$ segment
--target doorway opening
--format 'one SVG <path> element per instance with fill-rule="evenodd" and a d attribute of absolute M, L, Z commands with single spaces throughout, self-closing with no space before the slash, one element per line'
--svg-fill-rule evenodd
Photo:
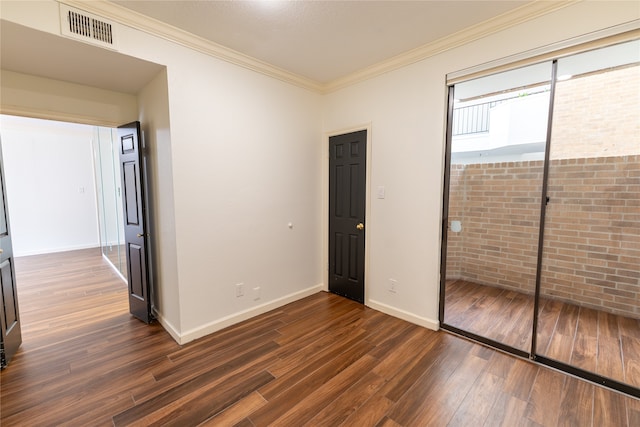
<path fill-rule="evenodd" d="M 67 312 L 72 305 L 77 315 L 90 316 L 98 314 L 105 318 L 121 309 L 123 314 L 128 315 L 127 306 L 126 262 L 110 256 L 113 249 L 118 249 L 111 237 L 119 238 L 118 222 L 122 222 L 122 212 L 118 213 L 117 190 L 120 184 L 112 164 L 113 151 L 107 137 L 112 129 L 78 124 L 3 115 L 0 119 L 2 126 L 3 171 L 7 194 L 7 213 L 10 220 L 13 252 L 11 262 L 15 271 L 16 311 L 23 337 L 33 344 L 45 333 L 55 335 L 74 330 Z M 50 322 L 61 327 L 61 331 L 47 326 Z M 109 295 L 108 299 L 99 299 L 105 295 Z"/>
<path fill-rule="evenodd" d="M 124 235 L 120 172 L 118 158 L 116 129 L 89 125 L 2 115 L 3 148 L 7 186 L 9 213 L 12 226 L 14 253 L 17 257 L 93 248 L 97 247 L 126 282 L 126 261 L 121 247 L 124 243 Z"/>

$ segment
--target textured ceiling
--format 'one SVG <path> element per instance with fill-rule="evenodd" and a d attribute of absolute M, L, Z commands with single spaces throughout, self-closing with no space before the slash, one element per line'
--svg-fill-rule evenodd
<path fill-rule="evenodd" d="M 114 3 L 244 54 L 322 84 L 332 81 L 426 44 L 449 36 L 531 2 L 523 0 L 515 1 L 321 1 L 238 1 L 180 0 L 149 1 L 139 0 L 127 1 L 113 0 Z"/>
<path fill-rule="evenodd" d="M 231 50 L 274 66 L 301 78 L 300 83 L 287 75 L 286 80 L 321 92 L 343 78 L 349 83 L 351 77 L 371 66 L 383 66 L 391 58 L 436 42 L 455 40 L 457 35 L 463 39 L 473 32 L 472 27 L 481 30 L 474 35 L 482 34 L 489 20 L 518 8 L 526 15 L 526 9 L 540 3 L 529 1 L 282 1 L 139 0 L 84 1 L 66 1 L 108 19 L 118 16 L 131 26 L 159 22 L 162 29 L 177 28 L 202 38 L 211 46 L 223 46 L 223 53 Z M 0 29 L 0 65 L 3 69 L 126 93 L 137 94 L 163 67 L 159 65 L 8 22 L 3 20 Z M 249 68 L 274 75 L 261 66 L 249 61 Z M 511 14 L 501 18 L 501 22 L 512 20 Z"/>

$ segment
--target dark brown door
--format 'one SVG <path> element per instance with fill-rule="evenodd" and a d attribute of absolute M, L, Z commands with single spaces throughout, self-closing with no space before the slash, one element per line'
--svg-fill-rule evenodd
<path fill-rule="evenodd" d="M 147 243 L 148 235 L 146 225 L 145 182 L 143 148 L 140 144 L 142 140 L 139 121 L 118 127 L 118 133 L 122 187 L 126 255 L 127 263 L 130 313 L 147 324 L 152 320 L 149 266 L 149 261 Z"/>
<path fill-rule="evenodd" d="M 12 247 L 5 189 L 4 165 L 2 161 L 1 144 L 0 145 L 0 185 L 1 189 L 0 208 L 0 275 L 1 287 L 0 322 L 1 335 L 0 350 L 0 365 L 3 369 L 9 362 L 18 349 L 22 342 L 20 321 Z"/>
<path fill-rule="evenodd" d="M 365 227 L 366 187 L 366 148 L 367 130 L 331 137 L 329 141 L 330 157 L 329 166 L 330 170 L 329 179 L 329 291 L 363 303 L 364 299 Z"/>

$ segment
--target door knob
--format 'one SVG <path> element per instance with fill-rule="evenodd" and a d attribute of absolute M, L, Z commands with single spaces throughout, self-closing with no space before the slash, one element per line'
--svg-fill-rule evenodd
<path fill-rule="evenodd" d="M 360 230 L 364 230 L 364 224 L 362 223 L 358 223 L 356 226 L 357 229 Z"/>
<path fill-rule="evenodd" d="M 0 248 L 0 254 L 4 253 L 3 252 L 2 248 L 1 250 Z"/>
<path fill-rule="evenodd" d="M 142 233 L 138 233 L 137 236 L 139 238 L 144 236 L 144 234 Z"/>

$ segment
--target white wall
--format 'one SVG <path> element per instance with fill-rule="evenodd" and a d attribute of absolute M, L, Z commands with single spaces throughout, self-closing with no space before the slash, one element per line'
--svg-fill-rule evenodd
<path fill-rule="evenodd" d="M 372 127 L 371 143 L 372 155 L 370 189 L 386 186 L 386 199 L 371 199 L 371 215 L 367 220 L 370 260 L 367 276 L 368 299 L 371 306 L 430 327 L 438 327 L 438 317 L 442 197 L 444 166 L 444 130 L 446 107 L 446 74 L 639 18 L 640 11 L 635 2 L 582 2 L 403 68 L 325 96 L 323 130 L 328 132 L 370 122 Z M 396 293 L 387 292 L 389 278 L 398 280 Z"/>
<path fill-rule="evenodd" d="M 160 260 L 158 309 L 166 324 L 173 325 L 178 340 L 184 342 L 321 289 L 321 183 L 320 178 L 321 96 L 127 27 L 119 27 L 119 46 L 122 53 L 167 66 L 167 95 L 158 95 L 162 83 L 152 83 L 139 94 L 141 118 L 146 114 L 158 121 L 147 129 L 158 138 L 155 145 L 149 136 L 156 169 L 155 204 L 161 211 L 158 218 L 156 242 Z M 164 96 L 169 100 L 170 132 L 163 131 L 169 119 L 153 111 L 153 104 Z M 234 288 L 237 283 L 244 283 L 245 296 L 237 299 Z M 256 300 L 251 290 L 260 286 L 260 298 Z M 179 315 L 176 320 L 176 303 Z"/>
<path fill-rule="evenodd" d="M 152 109 L 155 100 L 165 103 L 164 95 L 158 93 L 164 83 L 153 80 L 139 96 L 139 114 L 156 122 L 146 128 L 155 158 L 154 206 L 162 210 L 155 226 L 158 257 L 166 266 L 159 267 L 159 310 L 179 342 L 187 341 L 321 288 L 324 253 L 322 249 L 324 217 L 322 191 L 326 184 L 323 167 L 323 134 L 333 131 L 371 123 L 371 187 L 386 186 L 386 199 L 372 199 L 367 228 L 370 247 L 367 281 L 369 305 L 429 326 L 437 327 L 446 73 L 631 20 L 639 14 L 634 2 L 585 2 L 567 7 L 552 14 L 323 97 L 125 26 L 118 27 L 121 53 L 167 66 L 169 117 Z M 3 18 L 56 34 L 58 19 L 55 3 L 13 2 L 3 9 Z M 399 281 L 396 295 L 385 290 L 389 277 Z M 244 282 L 245 296 L 236 299 L 234 284 Z M 260 300 L 254 300 L 250 288 L 261 287 Z M 165 130 L 170 116 L 170 131 Z"/>
<path fill-rule="evenodd" d="M 12 234 L 12 242 L 15 256 L 23 256 L 100 246 L 99 241 L 91 144 L 93 126 L 59 123 L 42 120 L 7 116 L 0 116 L 0 132 L 5 170 L 6 188 Z"/>
<path fill-rule="evenodd" d="M 130 122 L 136 119 L 137 105 L 136 97 L 132 95 L 66 82 L 5 70 L 0 70 L 0 81 L 2 85 L 0 96 L 3 114 L 22 115 L 40 118 L 50 118 L 53 113 L 57 120 L 114 127 L 124 123 Z"/>
<path fill-rule="evenodd" d="M 155 315 L 163 325 L 175 338 L 179 340 L 181 327 L 180 318 L 180 298 L 178 286 L 175 221 L 175 203 L 173 187 L 173 174 L 169 112 L 169 104 L 167 88 L 167 74 L 165 69 L 144 88 L 138 97 L 139 113 L 146 149 L 149 192 L 148 197 L 150 208 L 150 237 L 151 261 L 154 285 L 154 307 Z"/>
<path fill-rule="evenodd" d="M 321 283 L 320 228 L 320 96 L 194 52 L 164 47 L 152 50 L 165 52 L 168 70 L 176 237 L 182 332 L 185 339 L 191 339 L 293 298 L 318 290 Z M 245 297 L 236 298 L 234 286 L 238 283 L 244 283 Z M 260 299 L 255 301 L 251 290 L 260 286 Z"/>

